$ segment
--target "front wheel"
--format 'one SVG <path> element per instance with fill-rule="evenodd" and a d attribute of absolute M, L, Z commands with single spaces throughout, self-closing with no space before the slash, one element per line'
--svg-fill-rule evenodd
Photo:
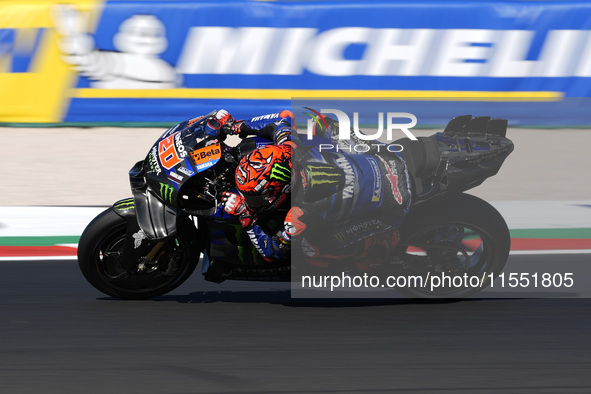
<path fill-rule="evenodd" d="M 172 237 L 161 242 L 146 240 L 140 232 L 133 233 L 134 229 L 128 235 L 128 229 L 133 223 L 123 218 L 109 208 L 94 219 L 87 227 L 81 237 L 78 250 L 78 260 L 81 271 L 88 282 L 101 292 L 113 297 L 125 299 L 145 299 L 160 296 L 178 287 L 192 274 L 198 263 L 198 258 L 193 257 L 189 246 L 179 238 Z"/>
<path fill-rule="evenodd" d="M 506 223 L 498 211 L 487 202 L 471 195 L 461 194 L 448 198 L 445 202 L 421 207 L 420 205 L 406 218 L 401 230 L 402 239 L 397 248 L 397 260 L 399 268 L 407 278 L 413 276 L 420 285 L 397 288 L 400 292 L 408 296 L 428 298 L 457 298 L 464 297 L 477 293 L 490 284 L 490 280 L 501 272 L 507 261 L 510 249 L 510 235 Z"/>

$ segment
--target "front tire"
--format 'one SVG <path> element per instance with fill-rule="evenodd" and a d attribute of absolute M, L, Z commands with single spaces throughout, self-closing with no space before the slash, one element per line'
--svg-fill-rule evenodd
<path fill-rule="evenodd" d="M 135 246 L 129 243 L 128 227 L 135 225 L 134 217 L 122 218 L 111 207 L 98 216 L 87 226 L 80 239 L 78 250 L 78 260 L 81 271 L 88 282 L 98 290 L 110 296 L 125 299 L 146 299 L 156 297 L 167 293 L 178 287 L 192 274 L 198 263 L 198 258 L 194 258 L 189 246 L 182 239 L 173 237 L 160 242 L 145 239 L 141 240 L 140 255 L 129 250 Z"/>

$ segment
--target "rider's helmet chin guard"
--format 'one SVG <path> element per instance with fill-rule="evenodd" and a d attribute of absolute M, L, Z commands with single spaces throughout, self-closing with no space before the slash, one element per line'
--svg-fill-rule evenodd
<path fill-rule="evenodd" d="M 248 205 L 252 210 L 259 211 L 265 211 L 280 205 L 285 201 L 290 190 L 291 180 L 291 147 L 287 146 L 278 146 L 269 145 L 255 150 L 243 158 L 236 169 L 236 179 L 237 187 L 244 197 Z"/>

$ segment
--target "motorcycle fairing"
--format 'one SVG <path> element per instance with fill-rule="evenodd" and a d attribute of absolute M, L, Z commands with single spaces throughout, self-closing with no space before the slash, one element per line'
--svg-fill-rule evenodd
<path fill-rule="evenodd" d="M 458 134 L 475 133 L 494 135 L 505 138 L 508 125 L 508 121 L 505 119 L 492 119 L 488 116 L 482 116 L 472 117 L 472 115 L 460 115 L 462 116 L 457 116 L 450 120 L 443 132 L 444 135 L 453 136 Z"/>
<path fill-rule="evenodd" d="M 176 234 L 176 223 L 177 211 L 163 203 L 161 199 L 155 195 L 153 191 L 148 189 L 145 193 L 134 193 L 134 199 L 136 206 L 137 216 L 139 225 L 149 239 L 162 239 L 167 238 Z"/>
<path fill-rule="evenodd" d="M 429 137 L 419 137 L 419 141 L 411 141 L 405 138 L 395 142 L 404 147 L 402 153 L 413 180 L 415 201 L 430 198 L 442 192 L 451 192 L 458 193 L 477 186 L 489 177 L 494 176 L 498 171 L 506 158 L 514 149 L 513 143 L 505 137 L 507 126 L 507 119 L 490 119 L 490 117 L 472 117 L 470 114 L 453 118 L 443 132 L 437 133 Z"/>
<path fill-rule="evenodd" d="M 222 155 L 222 149 L 217 136 L 211 135 L 206 128 L 207 117 L 201 117 L 184 122 L 169 129 L 155 142 L 144 161 L 138 162 L 130 171 L 129 175 L 135 203 L 139 225 L 149 239 L 161 239 L 173 236 L 176 232 L 176 217 L 178 210 L 182 187 L 194 176 L 211 168 L 219 161 Z"/>
<path fill-rule="evenodd" d="M 144 239 L 148 238 L 145 231 L 141 229 L 138 216 L 136 214 L 136 203 L 134 198 L 128 198 L 126 199 L 120 200 L 113 204 L 111 208 L 115 213 L 127 221 L 127 227 L 125 239 L 125 246 L 120 260 L 125 269 L 133 269 L 133 263 L 148 253 L 151 246 L 147 242 L 143 242 Z M 186 229 L 185 232 L 189 233 Z"/>

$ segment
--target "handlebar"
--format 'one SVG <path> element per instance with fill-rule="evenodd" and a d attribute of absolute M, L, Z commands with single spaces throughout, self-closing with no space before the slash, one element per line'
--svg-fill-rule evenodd
<path fill-rule="evenodd" d="M 257 130 L 248 129 L 246 130 L 242 130 L 238 133 L 236 134 L 234 130 L 232 130 L 232 126 L 236 123 L 237 123 L 234 119 L 233 121 L 221 126 L 220 131 L 221 138 L 224 139 L 229 135 L 237 135 L 241 138 L 245 138 L 249 136 L 254 136 L 258 135 L 258 134 Z"/>

